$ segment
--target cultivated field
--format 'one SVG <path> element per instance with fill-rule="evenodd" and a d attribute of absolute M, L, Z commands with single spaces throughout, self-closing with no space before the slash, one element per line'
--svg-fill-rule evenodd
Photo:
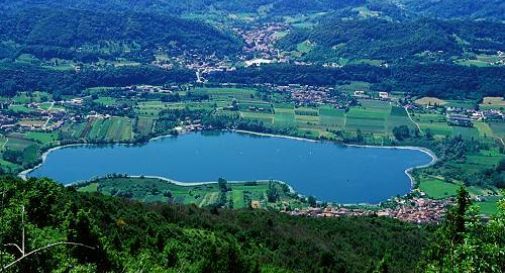
<path fill-rule="evenodd" d="M 227 183 L 228 190 L 224 192 L 219 188 L 218 184 L 209 184 L 194 186 L 179 186 L 160 179 L 146 178 L 107 178 L 80 187 L 78 191 L 89 192 L 100 192 L 107 195 L 132 198 L 132 199 L 144 202 L 155 202 L 185 204 L 194 204 L 200 207 L 208 207 L 216 205 L 219 202 L 224 202 L 227 207 L 240 208 L 247 208 L 253 203 L 258 204 L 262 207 L 266 207 L 274 205 L 268 203 L 267 194 L 269 187 L 275 187 L 279 195 L 280 200 L 288 202 L 293 199 L 287 196 L 284 188 L 281 184 L 266 182 L 255 182 Z"/>

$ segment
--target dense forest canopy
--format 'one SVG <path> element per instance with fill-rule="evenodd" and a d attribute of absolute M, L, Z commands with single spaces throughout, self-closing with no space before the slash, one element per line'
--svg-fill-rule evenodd
<path fill-rule="evenodd" d="M 93 251 L 86 248 L 70 247 L 57 247 L 29 258 L 18 264 L 13 272 L 47 272 L 75 268 L 69 272 L 136 272 L 140 270 L 151 272 L 310 272 L 370 272 L 381 265 L 386 253 L 389 272 L 414 272 L 415 265 L 420 259 L 422 249 L 426 246 L 431 232 L 428 227 L 421 227 L 385 218 L 363 217 L 335 219 L 323 219 L 292 217 L 282 213 L 263 210 L 231 210 L 211 208 L 199 209 L 193 206 L 182 206 L 162 204 L 148 205 L 95 194 L 83 194 L 44 179 L 25 181 L 8 177 L 0 177 L 3 206 L 0 212 L 3 216 L 0 231 L 0 242 L 21 242 L 21 205 L 26 208 L 27 248 L 31 250 L 55 241 L 73 241 L 96 247 Z M 11 261 L 16 253 L 14 249 L 6 249 L 5 261 Z"/>
<path fill-rule="evenodd" d="M 407 62 L 390 68 L 383 68 L 367 65 L 348 65 L 341 68 L 327 68 L 315 66 L 293 65 L 285 65 L 281 64 L 267 65 L 258 68 L 240 69 L 236 71 L 226 73 L 222 72 L 211 74 L 211 79 L 216 82 L 253 83 L 262 83 L 266 82 L 284 85 L 292 83 L 301 84 L 331 85 L 340 84 L 346 81 L 364 81 L 372 84 L 372 90 L 381 91 L 403 90 L 414 95 L 425 96 L 435 96 L 443 98 L 479 98 L 483 96 L 502 96 L 505 89 L 505 68 L 481 68 L 442 64 L 419 64 Z"/>
<path fill-rule="evenodd" d="M 73 72 L 64 72 L 41 68 L 37 66 L 29 65 L 11 64 L 13 65 L 5 65 L 0 67 L 0 76 L 3 80 L 0 84 L 0 96 L 14 96 L 19 90 L 28 91 L 46 90 L 56 95 L 77 95 L 84 89 L 89 87 L 106 86 L 125 86 L 139 84 L 151 84 L 160 85 L 172 83 L 183 83 L 191 81 L 194 77 L 193 73 L 187 70 L 180 70 L 176 69 L 167 71 L 157 67 L 147 65 L 138 67 L 113 67 L 101 70 L 85 70 L 79 73 Z"/>
<path fill-rule="evenodd" d="M 462 56 L 465 52 L 482 53 L 494 53 L 505 50 L 505 33 L 502 31 L 505 27 L 503 23 L 462 21 L 445 21 L 433 19 L 422 19 L 404 22 L 394 22 L 382 19 L 352 20 L 345 20 L 336 16 L 330 16 L 321 20 L 320 24 L 312 29 L 300 29 L 293 31 L 279 43 L 280 46 L 289 50 L 294 50 L 298 44 L 307 41 L 315 44 L 315 48 L 305 58 L 311 61 L 322 62 L 340 57 L 349 58 L 365 58 L 394 61 L 400 58 L 414 58 L 426 52 L 439 53 L 448 58 L 452 56 Z"/>
<path fill-rule="evenodd" d="M 182 1 L 164 0 L 128 1 L 129 0 L 108 1 L 88 0 L 80 1 L 64 0 L 60 1 L 54 0 L 44 0 L 40 1 L 32 0 L 27 0 L 5 1 L 0 1 L 5 8 L 14 9 L 28 7 L 58 7 L 73 8 L 87 10 L 119 10 L 150 11 L 163 12 L 175 14 L 183 13 L 206 12 L 215 9 L 230 12 L 257 12 L 260 8 L 270 7 L 272 14 L 297 14 L 302 12 L 313 11 L 327 11 L 366 3 L 366 0 L 340 0 L 336 1 L 332 0 L 180 0 Z"/>
<path fill-rule="evenodd" d="M 422 0 L 400 0 L 399 2 L 403 4 L 405 8 L 417 13 L 427 16 L 431 16 L 443 18 L 460 18 L 483 19 L 488 19 L 505 20 L 505 2 L 498 0 L 432 0 L 428 1 Z"/>
<path fill-rule="evenodd" d="M 241 42 L 235 37 L 200 21 L 190 20 L 170 16 L 148 13 L 122 12 L 124 13 L 74 10 L 70 9 L 24 9 L 17 12 L 5 14 L 0 22 L 0 39 L 4 41 L 11 41 L 17 44 L 21 51 L 45 58 L 56 57 L 61 58 L 96 54 L 95 59 L 99 57 L 138 55 L 146 54 L 145 50 L 151 53 L 159 48 L 168 47 L 171 43 L 178 49 L 191 49 L 204 54 L 229 54 L 236 53 L 241 47 Z M 116 52 L 110 50 L 111 45 L 115 46 Z"/>

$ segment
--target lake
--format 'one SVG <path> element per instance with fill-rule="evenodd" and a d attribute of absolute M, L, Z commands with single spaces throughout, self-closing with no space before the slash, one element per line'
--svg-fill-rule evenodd
<path fill-rule="evenodd" d="M 286 182 L 296 191 L 307 196 L 312 195 L 320 200 L 344 203 L 377 203 L 393 196 L 407 194 L 411 188 L 411 180 L 404 171 L 409 168 L 429 164 L 432 160 L 431 156 L 424 152 L 416 150 L 361 147 L 350 147 L 327 142 L 315 142 L 277 137 L 260 136 L 228 132 L 222 133 L 194 133 L 173 137 L 166 137 L 153 140 L 142 146 L 122 145 L 101 146 L 87 145 L 66 147 L 49 152 L 43 164 L 28 174 L 29 177 L 49 177 L 64 184 L 69 184 L 112 173 L 135 175 L 160 176 L 182 182 L 201 182 L 216 181 L 221 177 L 231 181 L 244 181 L 276 179 Z"/>

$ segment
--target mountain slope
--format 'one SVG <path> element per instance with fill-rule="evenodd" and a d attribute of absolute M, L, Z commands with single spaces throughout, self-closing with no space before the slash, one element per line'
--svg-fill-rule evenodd
<path fill-rule="evenodd" d="M 15 272 L 52 272 L 56 271 L 81 272 L 230 272 L 339 272 L 370 272 L 383 263 L 384 256 L 390 272 L 412 272 L 429 235 L 425 228 L 383 218 L 364 217 L 356 218 L 322 219 L 295 217 L 263 210 L 243 210 L 199 209 L 191 206 L 147 205 L 100 195 L 79 193 L 71 188 L 65 188 L 47 180 L 36 180 L 24 181 L 3 176 L 0 180 L 0 192 L 4 193 L 0 238 L 1 242 L 20 242 L 21 206 L 25 205 L 26 211 L 28 250 L 53 242 L 65 240 L 82 243 L 95 247 L 94 251 L 85 248 L 67 247 L 57 247 L 29 258 L 16 266 Z M 5 261 L 10 261 L 17 254 L 15 250 L 7 247 Z"/>
<path fill-rule="evenodd" d="M 500 0 L 420 0 L 400 0 L 399 2 L 408 9 L 420 15 L 446 19 L 451 18 L 484 19 L 505 20 L 505 2 Z"/>
<path fill-rule="evenodd" d="M 462 56 L 465 52 L 497 54 L 495 52 L 505 50 L 505 24 L 496 22 L 448 21 L 433 19 L 419 19 L 400 22 L 396 22 L 380 19 L 348 20 L 333 16 L 328 16 L 312 29 L 296 29 L 279 42 L 279 46 L 288 50 L 295 50 L 300 43 L 310 43 L 312 47 L 304 58 L 311 61 L 319 61 L 338 60 L 338 58 L 365 58 L 389 61 L 401 58 L 412 58 L 421 57 L 426 54 L 435 54 L 446 58 Z"/>
<path fill-rule="evenodd" d="M 42 57 L 61 57 L 85 55 L 92 55 L 96 57 L 105 57 L 113 55 L 152 55 L 158 48 L 181 51 L 186 49 L 208 54 L 216 53 L 221 54 L 229 54 L 238 52 L 241 48 L 241 43 L 239 39 L 205 23 L 193 20 L 181 19 L 176 17 L 150 13 L 144 13 L 126 12 L 122 13 L 112 12 L 107 13 L 68 9 L 44 9 L 26 9 L 12 13 L 5 12 L 0 21 L 0 39 L 17 43 L 23 52 L 38 55 L 48 55 Z"/>

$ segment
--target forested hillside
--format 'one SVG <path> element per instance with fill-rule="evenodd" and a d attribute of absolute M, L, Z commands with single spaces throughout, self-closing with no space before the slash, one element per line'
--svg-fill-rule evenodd
<path fill-rule="evenodd" d="M 76 59 L 82 61 L 98 61 L 99 58 L 126 57 L 149 60 L 157 49 L 180 51 L 185 49 L 194 50 L 202 54 L 216 54 L 227 55 L 235 53 L 241 49 L 241 41 L 230 34 L 199 21 L 182 19 L 176 17 L 151 13 L 118 12 L 86 11 L 66 8 L 62 9 L 54 9 L 42 8 L 40 9 L 23 9 L 13 12 L 5 11 L 0 22 L 0 39 L 8 44 L 20 53 L 29 53 L 41 58 L 49 58 Z M 3 51 L 8 50 L 8 46 L 4 45 Z"/>
<path fill-rule="evenodd" d="M 418 64 L 411 62 L 407 62 L 388 68 L 368 65 L 347 65 L 341 68 L 331 68 L 316 66 L 285 65 L 281 64 L 267 65 L 261 67 L 244 69 L 226 73 L 222 72 L 211 74 L 211 79 L 216 82 L 255 83 L 262 83 L 266 82 L 284 85 L 291 83 L 325 85 L 341 84 L 347 81 L 363 81 L 371 83 L 372 90 L 379 91 L 384 91 L 402 90 L 414 95 L 425 96 L 435 96 L 443 98 L 479 98 L 483 96 L 501 96 L 505 87 L 505 69 L 496 67 L 484 68 L 468 67 L 445 64 Z"/>
<path fill-rule="evenodd" d="M 293 217 L 283 214 L 259 209 L 232 210 L 215 208 L 199 209 L 193 206 L 147 205 L 121 199 L 77 192 L 72 188 L 65 188 L 45 179 L 25 181 L 10 177 L 0 177 L 1 209 L 0 235 L 2 259 L 5 266 L 20 255 L 13 246 L 2 246 L 11 243 L 21 244 L 23 216 L 25 220 L 27 252 L 56 242 L 70 242 L 84 245 L 60 245 L 37 253 L 14 264 L 9 272 L 137 272 L 141 270 L 148 272 L 358 272 L 451 272 L 456 268 L 460 272 L 503 272 L 505 262 L 503 234 L 505 217 L 503 210 L 487 224 L 480 222 L 471 206 L 467 191 L 460 190 L 457 205 L 449 214 L 446 222 L 433 233 L 434 227 L 413 225 L 386 218 L 371 217 L 315 218 Z"/>
<path fill-rule="evenodd" d="M 505 33 L 502 31 L 505 25 L 501 23 L 462 21 L 444 21 L 433 19 L 422 19 L 411 21 L 394 22 L 382 19 L 350 20 L 345 20 L 338 17 L 331 16 L 322 20 L 314 29 L 299 29 L 292 32 L 279 42 L 280 46 L 288 50 L 295 50 L 298 44 L 308 41 L 313 44 L 313 49 L 304 58 L 316 62 L 337 61 L 341 58 L 354 58 L 383 60 L 390 63 L 402 58 L 423 59 L 429 55 L 435 56 L 439 59 L 463 56 L 466 53 L 494 53 L 505 50 Z"/>
<path fill-rule="evenodd" d="M 105 86 L 123 86 L 139 84 L 156 84 L 160 85 L 172 83 L 183 83 L 188 82 L 194 79 L 194 74 L 190 71 L 182 69 L 175 69 L 167 71 L 157 67 L 147 65 L 132 67 L 111 67 L 106 69 L 96 70 L 91 69 L 82 71 L 78 73 L 71 71 L 56 71 L 31 65 L 11 64 L 5 64 L 0 67 L 0 76 L 3 80 L 0 83 L 0 96 L 13 96 L 20 90 L 26 91 L 47 90 L 54 94 L 57 98 L 61 95 L 76 95 L 86 88 L 90 87 Z"/>
<path fill-rule="evenodd" d="M 96 249 L 59 246 L 32 256 L 17 264 L 13 272 L 48 272 L 52 271 L 89 272 L 205 272 L 371 272 L 381 266 L 387 266 L 389 272 L 412 272 L 430 236 L 427 228 L 383 218 L 359 218 L 323 219 L 296 217 L 264 210 L 252 210 L 200 209 L 191 206 L 147 205 L 95 194 L 82 194 L 47 180 L 23 180 L 4 177 L 0 179 L 2 201 L 0 239 L 1 243 L 21 243 L 21 206 L 26 208 L 27 249 L 31 250 L 56 241 L 71 241 L 85 244 Z M 12 261 L 17 254 L 17 249 L 4 247 L 4 262 Z"/>
<path fill-rule="evenodd" d="M 401 0 L 400 2 L 413 12 L 419 13 L 425 16 L 431 16 L 443 18 L 460 18 L 483 19 L 488 19 L 505 20 L 505 2 L 498 0 L 432 0 L 428 1 L 422 0 Z"/>
<path fill-rule="evenodd" d="M 366 0 L 341 0 L 337 1 L 329 0 L 184 0 L 180 1 L 166 0 L 129 1 L 125 0 L 113 1 L 105 1 L 91 0 L 77 1 L 65 0 L 61 1 L 51 0 L 44 0 L 40 1 L 30 0 L 5 1 L 0 1 L 5 8 L 16 9 L 20 7 L 62 7 L 89 10 L 125 11 L 126 10 L 163 12 L 175 14 L 199 12 L 207 12 L 213 10 L 219 10 L 229 12 L 256 12 L 260 9 L 267 8 L 274 14 L 298 14 L 302 9 L 303 12 L 312 11 L 327 11 L 366 3 Z"/>

